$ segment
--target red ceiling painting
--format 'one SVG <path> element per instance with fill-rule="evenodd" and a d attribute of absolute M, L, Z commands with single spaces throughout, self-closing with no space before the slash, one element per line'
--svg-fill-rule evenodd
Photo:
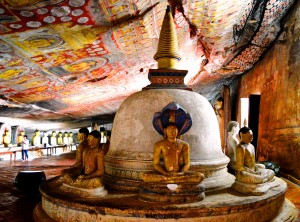
<path fill-rule="evenodd" d="M 10 108 L 18 107 L 18 111 L 12 115 L 16 117 L 56 119 L 67 118 L 82 118 L 114 113 L 125 98 L 150 83 L 147 78 L 149 68 L 157 68 L 156 62 L 153 58 L 157 48 L 158 39 L 167 2 L 162 0 L 82 0 L 0 0 L 0 85 L 1 103 Z M 280 21 L 294 1 L 290 0 L 266 0 L 262 1 L 218 0 L 211 1 L 203 0 L 173 1 L 168 2 L 176 6 L 176 2 L 182 4 L 184 11 L 176 10 L 175 21 L 181 56 L 180 69 L 189 69 L 185 82 L 200 94 L 204 86 L 226 78 L 240 74 L 251 68 L 277 36 L 280 29 Z M 195 24 L 197 33 L 195 37 L 190 37 L 191 24 Z M 245 35 L 248 29 L 253 31 L 250 36 Z M 1 116 L 8 115 L 1 109 Z"/>

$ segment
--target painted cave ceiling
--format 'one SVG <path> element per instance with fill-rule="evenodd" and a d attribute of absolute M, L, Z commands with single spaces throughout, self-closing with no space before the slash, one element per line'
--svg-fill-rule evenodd
<path fill-rule="evenodd" d="M 223 84 L 229 84 L 232 79 L 250 69 L 256 63 L 282 31 L 282 20 L 295 0 L 171 0 L 167 1 L 151 0 L 0 0 L 0 117 L 13 117 L 37 120 L 66 121 L 80 122 L 82 120 L 99 119 L 108 117 L 114 114 L 124 99 L 148 85 L 148 70 L 157 68 L 157 62 L 152 58 L 156 52 L 160 30 L 166 7 L 168 3 L 172 6 L 181 56 L 180 69 L 189 70 L 184 82 L 195 91 L 200 93 L 210 100 L 219 93 Z"/>

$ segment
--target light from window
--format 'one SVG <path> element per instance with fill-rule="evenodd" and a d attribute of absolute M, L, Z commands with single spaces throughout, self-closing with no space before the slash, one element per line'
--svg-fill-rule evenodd
<path fill-rule="evenodd" d="M 249 98 L 241 98 L 241 119 L 240 123 L 241 127 L 246 126 L 248 126 L 248 122 L 249 110 Z"/>

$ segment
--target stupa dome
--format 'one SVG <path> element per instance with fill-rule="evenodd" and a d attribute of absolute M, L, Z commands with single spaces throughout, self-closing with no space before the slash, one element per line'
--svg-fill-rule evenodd
<path fill-rule="evenodd" d="M 223 183 L 232 183 L 233 179 L 227 174 L 227 165 L 230 159 L 225 156 L 221 149 L 218 122 L 212 107 L 206 98 L 197 93 L 191 91 L 178 89 L 152 89 L 138 92 L 130 96 L 124 101 L 116 114 L 113 125 L 110 147 L 109 151 L 105 158 L 105 162 L 106 182 L 108 186 L 118 189 L 137 189 L 140 181 L 141 174 L 147 171 L 153 170 L 153 148 L 155 143 L 162 139 L 162 136 L 156 132 L 152 124 L 154 113 L 162 110 L 165 106 L 171 102 L 176 102 L 192 115 L 193 123 L 192 127 L 187 133 L 183 135 L 182 139 L 190 144 L 191 150 L 191 170 L 198 171 L 204 173 L 207 179 L 205 185 L 207 190 L 227 186 Z"/>

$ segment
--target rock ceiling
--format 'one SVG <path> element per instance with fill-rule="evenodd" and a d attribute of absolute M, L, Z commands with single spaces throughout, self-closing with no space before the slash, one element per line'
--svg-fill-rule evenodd
<path fill-rule="evenodd" d="M 149 68 L 156 68 L 157 64 L 153 57 L 156 51 L 162 22 L 168 2 L 163 0 L 15 0 L 0 0 L 0 116 L 45 120 L 76 120 L 108 116 L 116 112 L 123 100 L 133 93 L 140 90 L 149 83 L 147 76 Z M 211 99 L 219 93 L 222 85 L 230 83 L 231 79 L 251 68 L 260 58 L 280 33 L 282 19 L 293 4 L 292 0 L 168 0 L 173 9 L 181 57 L 180 69 L 189 70 L 184 82 L 198 92 Z"/>

